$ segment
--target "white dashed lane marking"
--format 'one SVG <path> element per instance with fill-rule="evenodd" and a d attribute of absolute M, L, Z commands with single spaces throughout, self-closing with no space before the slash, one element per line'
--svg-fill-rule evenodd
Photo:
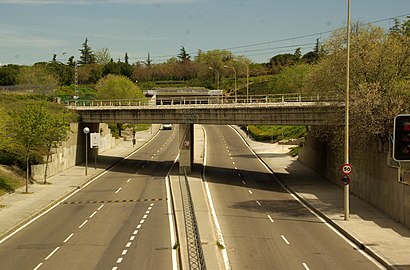
<path fill-rule="evenodd" d="M 65 243 L 69 241 L 69 240 L 74 234 L 75 233 L 71 233 L 63 242 Z"/>
<path fill-rule="evenodd" d="M 281 236 L 285 243 L 289 245 L 290 243 L 289 242 L 284 235 L 281 235 Z"/>
<path fill-rule="evenodd" d="M 57 252 L 60 248 L 61 247 L 57 247 L 44 259 L 47 260 Z"/>
<path fill-rule="evenodd" d="M 87 220 L 85 220 L 78 228 L 82 229 L 81 228 L 89 221 Z"/>
<path fill-rule="evenodd" d="M 127 248 L 122 251 L 121 256 L 125 256 L 128 252 L 128 248 L 130 248 L 133 242 L 136 238 L 136 236 L 139 231 L 138 229 L 140 229 L 148 216 L 148 215 L 154 204 L 155 203 L 151 203 L 142 219 L 140 221 L 136 228 L 133 232 L 132 235 L 129 239 L 129 240 L 125 246 Z M 119 257 L 116 262 L 116 264 L 120 264 L 123 261 L 124 257 Z M 111 269 L 113 270 L 117 270 L 119 266 L 115 266 Z"/>

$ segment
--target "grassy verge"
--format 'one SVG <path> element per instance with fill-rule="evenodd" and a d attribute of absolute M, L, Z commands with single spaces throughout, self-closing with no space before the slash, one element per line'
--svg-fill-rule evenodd
<path fill-rule="evenodd" d="M 277 142 L 281 140 L 285 140 L 296 139 L 303 137 L 306 133 L 306 127 L 302 126 L 278 126 L 256 125 L 249 125 L 248 128 L 250 134 L 255 140 L 265 142 L 273 142 L 271 143 Z"/>
<path fill-rule="evenodd" d="M 24 186 L 25 183 L 23 178 L 17 175 L 10 170 L 3 166 L 0 166 L 0 196 L 5 194 L 8 193 L 14 192 L 17 188 Z"/>

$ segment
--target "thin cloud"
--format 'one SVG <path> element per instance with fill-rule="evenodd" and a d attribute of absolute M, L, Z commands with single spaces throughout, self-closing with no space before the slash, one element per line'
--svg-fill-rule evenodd
<path fill-rule="evenodd" d="M 59 47 L 65 45 L 64 41 L 59 39 L 49 38 L 40 36 L 30 35 L 26 33 L 9 30 L 1 29 L 0 34 L 2 37 L 1 47 L 34 47 L 38 48 L 51 47 Z"/>
<path fill-rule="evenodd" d="M 153 4 L 157 5 L 166 4 L 190 4 L 203 2 L 207 0 L 73 0 L 69 1 L 63 0 L 0 0 L 0 4 L 26 5 L 93 5 L 116 4 L 126 4 L 130 5 L 137 4 L 143 4 L 148 5 Z"/>

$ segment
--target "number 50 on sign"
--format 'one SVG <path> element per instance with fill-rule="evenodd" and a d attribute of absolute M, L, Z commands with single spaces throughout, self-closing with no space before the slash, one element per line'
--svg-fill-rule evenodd
<path fill-rule="evenodd" d="M 349 164 L 344 164 L 342 167 L 342 171 L 344 175 L 349 175 L 352 171 L 352 166 Z"/>

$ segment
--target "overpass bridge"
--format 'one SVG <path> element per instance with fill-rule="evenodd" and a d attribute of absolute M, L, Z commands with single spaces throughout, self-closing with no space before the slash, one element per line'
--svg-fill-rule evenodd
<path fill-rule="evenodd" d="M 331 115 L 337 113 L 336 107 L 342 108 L 345 104 L 329 99 L 324 99 L 317 96 L 313 97 L 303 97 L 299 95 L 273 95 L 269 96 L 249 96 L 245 98 L 219 96 L 215 97 L 204 96 L 190 97 L 177 97 L 171 98 L 167 97 L 166 102 L 157 99 L 151 100 L 75 100 L 66 102 L 66 107 L 79 113 L 80 122 L 89 124 L 96 123 L 161 124 L 166 123 L 179 124 L 180 150 L 180 170 L 190 171 L 193 154 L 193 124 L 236 125 L 260 124 L 267 125 L 303 125 L 307 126 L 320 125 L 325 125 Z"/>

